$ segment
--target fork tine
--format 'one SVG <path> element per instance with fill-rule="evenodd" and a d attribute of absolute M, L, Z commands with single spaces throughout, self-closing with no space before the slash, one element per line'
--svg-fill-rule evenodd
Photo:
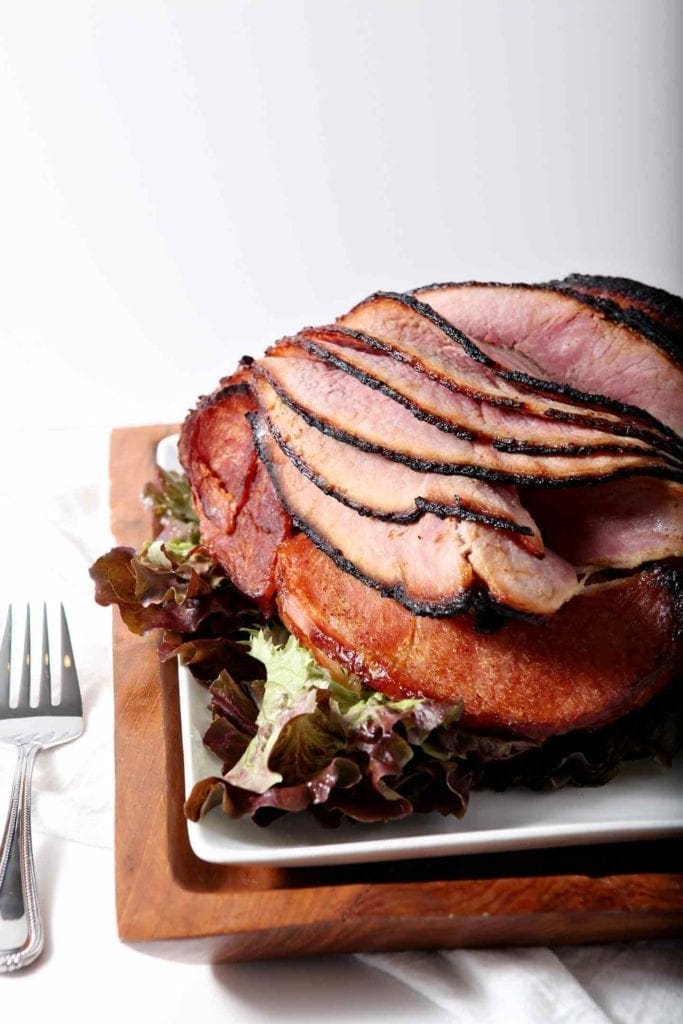
<path fill-rule="evenodd" d="M 27 603 L 24 638 L 24 647 L 17 705 L 17 710 L 30 710 L 31 656 L 30 610 L 30 607 Z"/>
<path fill-rule="evenodd" d="M 51 676 L 47 616 L 47 608 L 45 602 L 43 605 L 43 616 L 42 645 L 41 669 L 38 699 L 38 708 L 49 708 L 51 705 Z"/>
<path fill-rule="evenodd" d="M 2 642 L 0 649 L 0 708 L 8 708 L 9 704 L 9 697 L 11 662 L 12 624 L 12 606 L 10 605 L 8 609 Z"/>
<path fill-rule="evenodd" d="M 60 604 L 61 620 L 61 638 L 62 660 L 60 713 L 76 716 L 82 716 L 82 702 L 79 684 L 64 607 Z"/>

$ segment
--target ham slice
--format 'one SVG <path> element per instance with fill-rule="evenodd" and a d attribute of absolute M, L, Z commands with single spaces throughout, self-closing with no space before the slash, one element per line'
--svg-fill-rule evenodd
<path fill-rule="evenodd" d="M 375 293 L 339 319 L 339 324 L 353 330 L 360 330 L 379 339 L 387 350 L 448 386 L 476 398 L 519 410 L 529 415 L 581 425 L 594 429 L 609 431 L 619 437 L 637 438 L 681 459 L 681 443 L 675 434 L 643 410 L 596 395 L 589 395 L 565 384 L 549 381 L 532 375 L 538 368 L 509 345 L 498 350 L 490 343 L 491 354 L 418 296 L 398 293 Z M 441 288 L 435 286 L 434 291 L 424 290 L 428 298 L 441 293 Z M 503 358 L 514 364 L 512 369 L 504 365 Z M 456 286 L 443 286 L 443 292 L 449 292 Z"/>
<path fill-rule="evenodd" d="M 467 439 L 493 443 L 500 451 L 535 453 L 546 455 L 577 455 L 626 452 L 649 453 L 644 441 L 616 438 L 612 433 L 560 421 L 545 420 L 490 401 L 477 400 L 428 375 L 422 366 L 410 364 L 396 358 L 390 347 L 380 340 L 362 332 L 338 328 L 305 329 L 293 341 L 337 368 L 351 373 L 364 383 L 399 401 L 416 416 L 447 432 L 452 432 Z"/>
<path fill-rule="evenodd" d="M 255 443 L 284 506 L 294 522 L 318 547 L 325 551 L 342 570 L 397 602 L 415 614 L 436 617 L 452 616 L 473 608 L 490 605 L 524 615 L 549 615 L 578 592 L 579 586 L 574 568 L 548 550 L 541 560 L 528 553 L 503 532 L 477 523 L 448 518 L 444 520 L 427 511 L 416 523 L 393 524 L 362 516 L 324 492 L 298 470 L 269 433 L 263 418 L 252 418 Z"/>
<path fill-rule="evenodd" d="M 470 616 L 441 619 L 420 618 L 337 568 L 332 560 L 301 534 L 281 545 L 276 573 L 278 609 L 284 624 L 322 660 L 329 659 L 361 677 L 368 685 L 398 699 L 410 695 L 465 702 L 461 720 L 464 727 L 537 739 L 582 728 L 598 728 L 645 704 L 681 670 L 680 619 L 672 570 L 657 568 L 583 592 L 550 617 L 537 624 L 510 620 L 494 635 L 479 635 Z"/>
<path fill-rule="evenodd" d="M 542 540 L 533 520 L 521 504 L 514 488 L 502 485 L 493 486 L 473 478 L 415 471 L 402 464 L 336 439 L 312 426 L 283 401 L 264 379 L 254 376 L 253 388 L 266 417 L 269 430 L 279 445 L 300 471 L 322 490 L 361 514 L 388 521 L 407 523 L 417 520 L 424 512 L 482 522 L 497 528 L 512 531 L 531 553 L 543 554 Z"/>
<path fill-rule="evenodd" d="M 465 440 L 418 419 L 405 407 L 382 393 L 372 391 L 353 376 L 304 353 L 295 346 L 281 346 L 275 355 L 265 357 L 254 364 L 254 371 L 267 380 L 278 397 L 316 428 L 341 440 L 400 462 L 415 470 L 469 476 L 490 481 L 515 484 L 541 482 L 551 485 L 561 481 L 586 482 L 642 473 L 683 479 L 683 469 L 676 469 L 650 455 L 634 455 L 542 456 L 498 451 L 493 445 Z"/>
<path fill-rule="evenodd" d="M 683 431 L 683 371 L 670 354 L 641 332 L 615 320 L 594 304 L 585 304 L 577 294 L 543 286 L 466 283 L 417 289 L 416 294 L 441 316 L 467 334 L 485 353 L 524 375 L 525 370 L 536 383 L 538 378 L 594 395 L 602 395 L 627 409 L 638 407 L 680 435 Z"/>
<path fill-rule="evenodd" d="M 575 566 L 585 568 L 632 569 L 647 562 L 683 556 L 683 486 L 657 479 L 638 478 L 608 482 L 597 487 L 545 489 L 526 487 L 519 496 L 535 519 L 546 543 Z"/>

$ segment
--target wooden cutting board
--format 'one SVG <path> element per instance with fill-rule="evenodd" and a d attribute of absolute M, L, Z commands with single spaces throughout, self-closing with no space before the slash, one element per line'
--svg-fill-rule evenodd
<path fill-rule="evenodd" d="M 218 866 L 199 861 L 190 848 L 182 810 L 184 790 L 176 674 L 173 666 L 160 669 L 153 640 L 134 637 L 114 612 L 114 636 L 116 799 L 116 882 L 118 926 L 121 939 L 168 958 L 202 962 L 233 961 L 355 951 L 580 943 L 679 936 L 683 934 L 683 843 L 672 841 L 640 842 L 525 852 L 307 868 L 286 868 Z M 117 543 L 136 546 L 150 535 L 153 523 L 138 499 L 144 483 L 154 476 L 154 454 L 158 440 L 175 429 L 172 425 L 119 429 L 111 435 L 111 520 Z"/>

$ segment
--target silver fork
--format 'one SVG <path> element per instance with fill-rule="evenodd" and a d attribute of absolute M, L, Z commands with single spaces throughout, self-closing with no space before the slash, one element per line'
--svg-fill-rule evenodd
<path fill-rule="evenodd" d="M 36 884 L 31 831 L 31 777 L 36 756 L 39 751 L 77 738 L 83 731 L 82 700 L 64 608 L 60 606 L 61 630 L 61 692 L 59 704 L 52 704 L 51 662 L 49 649 L 47 608 L 43 605 L 43 630 L 38 701 L 36 706 L 30 705 L 31 658 L 30 608 L 27 610 L 17 706 L 10 706 L 10 683 L 12 655 L 12 610 L 10 606 L 0 649 L 0 744 L 16 747 L 17 758 L 7 819 L 0 849 L 0 973 L 15 970 L 33 962 L 43 950 L 44 934 Z"/>

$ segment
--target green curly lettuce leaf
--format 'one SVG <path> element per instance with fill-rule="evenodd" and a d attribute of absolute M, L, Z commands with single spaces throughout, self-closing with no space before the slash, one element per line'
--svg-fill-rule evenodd
<path fill-rule="evenodd" d="M 224 671 L 210 688 L 213 719 L 203 741 L 224 763 L 221 778 L 201 780 L 187 802 L 187 814 L 196 820 L 218 801 L 230 816 L 252 815 L 259 823 L 266 823 L 279 813 L 310 808 L 333 824 L 343 815 L 366 822 L 407 816 L 415 809 L 400 787 L 413 777 L 420 747 L 428 742 L 443 760 L 449 759 L 446 747 L 439 744 L 438 733 L 458 719 L 460 707 L 424 699 L 393 700 L 363 686 L 357 678 L 342 674 L 334 679 L 293 636 L 283 630 L 263 629 L 249 633 L 248 654 L 263 664 L 266 679 L 241 684 Z M 461 813 L 466 805 L 469 776 L 461 778 L 452 777 L 455 799 L 445 799 L 443 811 Z"/>

